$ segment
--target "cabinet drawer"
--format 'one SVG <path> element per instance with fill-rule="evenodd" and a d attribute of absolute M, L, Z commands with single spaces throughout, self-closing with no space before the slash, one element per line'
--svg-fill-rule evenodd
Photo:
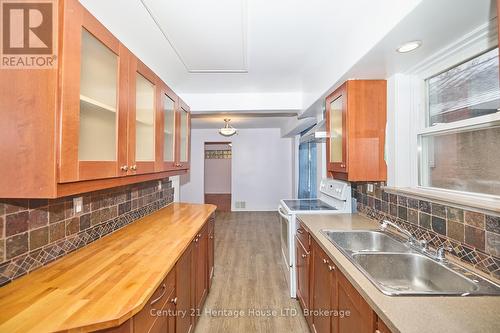
<path fill-rule="evenodd" d="M 163 318 L 152 314 L 163 309 L 165 304 L 170 301 L 170 299 L 175 297 L 175 276 L 174 272 L 170 272 L 160 285 L 155 291 L 153 295 L 147 302 L 143 309 L 134 317 L 134 333 L 145 333 L 149 332 L 155 323 L 156 320 L 161 318 Z"/>
<path fill-rule="evenodd" d="M 297 239 L 302 245 L 307 252 L 311 251 L 310 250 L 310 247 L 309 234 L 300 221 L 297 221 L 296 234 Z"/>

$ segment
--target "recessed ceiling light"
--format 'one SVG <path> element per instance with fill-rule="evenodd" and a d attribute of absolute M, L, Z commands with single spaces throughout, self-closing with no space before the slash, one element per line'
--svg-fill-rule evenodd
<path fill-rule="evenodd" d="M 400 46 L 397 50 L 397 52 L 401 53 L 405 53 L 410 52 L 418 48 L 422 45 L 422 41 L 417 40 L 415 41 L 411 41 L 404 44 Z"/>

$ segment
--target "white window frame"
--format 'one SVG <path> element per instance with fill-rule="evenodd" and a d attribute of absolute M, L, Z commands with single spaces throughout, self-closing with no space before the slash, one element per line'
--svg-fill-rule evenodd
<path fill-rule="evenodd" d="M 500 209 L 500 196 L 444 189 L 419 185 L 419 136 L 423 134 L 434 134 L 450 132 L 457 129 L 500 121 L 500 112 L 492 114 L 454 122 L 427 126 L 427 90 L 426 83 L 427 79 L 491 49 L 498 46 L 496 30 L 492 33 L 491 28 L 497 25 L 496 20 L 483 25 L 421 62 L 405 73 L 395 75 L 392 82 L 396 101 L 392 111 L 395 115 L 388 119 L 391 123 L 388 130 L 393 132 L 388 135 L 394 135 L 395 141 L 395 147 L 390 156 L 390 160 L 393 164 L 389 174 L 388 190 L 431 199 L 438 201 L 451 202 L 476 207 L 487 210 L 495 210 Z M 407 111 L 400 110 L 407 107 Z M 404 154 L 406 149 L 409 154 Z"/>

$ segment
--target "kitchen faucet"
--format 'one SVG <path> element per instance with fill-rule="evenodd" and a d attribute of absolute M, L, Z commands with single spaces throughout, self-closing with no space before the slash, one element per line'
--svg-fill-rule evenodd
<path fill-rule="evenodd" d="M 386 220 L 384 220 L 381 224 L 381 230 L 385 231 L 389 225 L 396 229 L 401 233 L 407 236 L 408 240 L 409 243 L 413 245 L 417 244 L 417 240 L 415 236 L 410 232 L 402 228 L 396 224 L 390 221 Z"/>

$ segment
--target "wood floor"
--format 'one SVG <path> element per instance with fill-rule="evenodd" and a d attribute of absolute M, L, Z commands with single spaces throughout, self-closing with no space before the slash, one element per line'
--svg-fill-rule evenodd
<path fill-rule="evenodd" d="M 280 246 L 279 223 L 277 212 L 234 212 L 217 214 L 215 229 L 215 275 L 212 286 L 195 333 L 215 333 L 256 332 L 282 333 L 309 332 L 307 325 L 297 300 L 289 298 Z M 286 315 L 287 308 L 296 311 L 296 315 Z M 276 311 L 276 315 L 267 315 L 272 310 Z M 207 315 L 210 310 L 214 315 Z"/>

